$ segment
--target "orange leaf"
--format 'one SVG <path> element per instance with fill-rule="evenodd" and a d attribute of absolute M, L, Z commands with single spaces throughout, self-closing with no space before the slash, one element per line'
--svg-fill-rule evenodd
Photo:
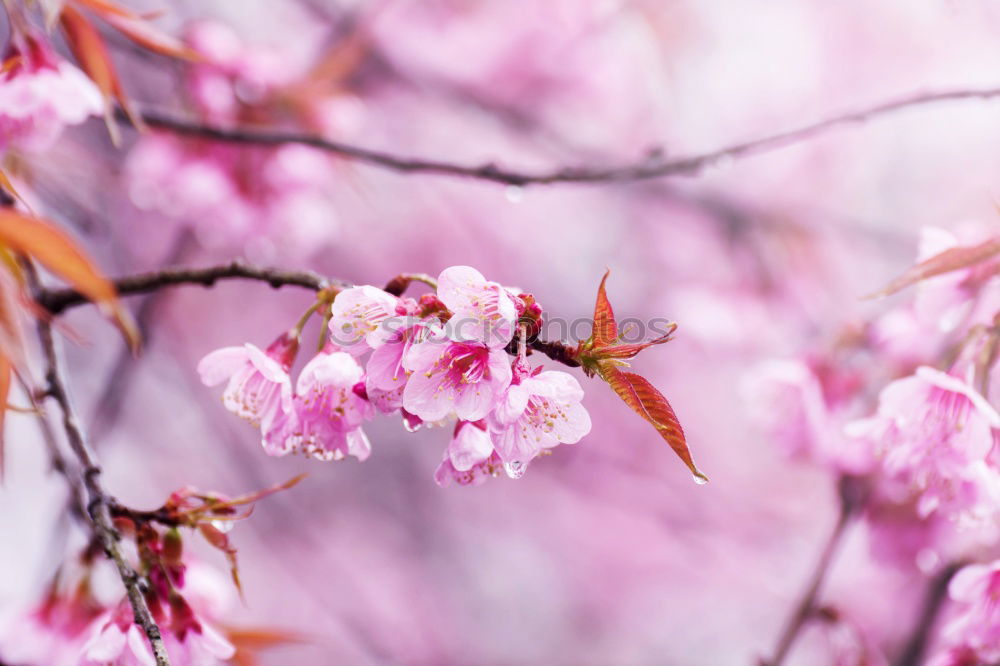
<path fill-rule="evenodd" d="M 4 424 L 8 398 L 10 390 L 13 371 L 13 367 L 9 359 L 4 355 L 0 353 L 0 480 L 2 480 L 5 474 L 4 433 Z"/>
<path fill-rule="evenodd" d="M 591 346 L 596 347 L 605 347 L 614 343 L 618 337 L 618 331 L 614 313 L 606 294 L 605 284 L 611 270 L 607 270 L 599 286 L 593 320 L 593 331 L 591 337 Z"/>
<path fill-rule="evenodd" d="M 166 56 L 189 60 L 200 60 L 201 56 L 177 38 L 159 31 L 147 23 L 136 18 L 123 17 L 113 13 L 104 17 L 109 24 L 137 44 L 149 50 Z"/>
<path fill-rule="evenodd" d="M 116 70 L 110 58 L 105 42 L 93 24 L 80 12 L 68 4 L 62 10 L 60 21 L 68 44 L 78 62 L 102 93 L 105 99 L 105 118 L 113 143 L 118 144 L 120 139 L 112 114 L 112 100 L 116 99 L 136 127 L 144 127 L 140 117 L 133 109 L 125 94 Z"/>
<path fill-rule="evenodd" d="M 75 0 L 79 3 L 98 13 L 104 18 L 111 16 L 117 16 L 125 18 L 136 19 L 140 17 L 130 9 L 121 6 L 106 0 Z"/>
<path fill-rule="evenodd" d="M 0 185 L 5 190 L 30 211 L 32 210 L 29 204 L 23 199 L 14 186 L 7 174 L 0 168 Z"/>
<path fill-rule="evenodd" d="M 887 285 L 888 286 L 864 298 L 878 298 L 888 296 L 922 280 L 972 266 L 991 258 L 1000 253 L 1000 238 L 993 238 L 977 245 L 951 248 L 933 256 L 915 265 Z"/>
<path fill-rule="evenodd" d="M 290 631 L 263 628 L 253 629 L 243 629 L 225 628 L 226 637 L 236 649 L 236 653 L 231 659 L 231 663 L 237 666 L 254 666 L 258 665 L 257 656 L 260 651 L 294 643 L 306 643 L 314 640 Z"/>
<path fill-rule="evenodd" d="M 0 244 L 8 246 L 15 251 L 35 259 L 86 297 L 99 305 L 118 327 L 133 350 L 138 348 L 139 334 L 129 314 L 119 303 L 114 285 L 99 271 L 96 265 L 71 238 L 50 222 L 24 214 L 10 208 L 2 208 L 0 212 Z"/>
<path fill-rule="evenodd" d="M 689 451 L 683 429 L 667 399 L 647 380 L 638 374 L 623 371 L 613 363 L 601 363 L 598 368 L 599 374 L 615 391 L 630 408 L 655 427 L 660 435 L 687 466 L 699 483 L 707 482 L 708 478 L 696 467 Z"/>

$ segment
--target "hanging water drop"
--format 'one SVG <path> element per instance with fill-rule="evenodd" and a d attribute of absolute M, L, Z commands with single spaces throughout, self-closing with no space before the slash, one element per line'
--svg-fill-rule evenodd
<path fill-rule="evenodd" d="M 511 203 L 517 204 L 524 200 L 524 188 L 520 186 L 512 185 L 505 188 L 505 198 Z"/>
<path fill-rule="evenodd" d="M 423 420 L 415 415 L 411 414 L 404 409 L 402 410 L 403 423 L 404 427 L 407 431 L 412 433 L 418 431 L 423 424 Z"/>
<path fill-rule="evenodd" d="M 525 474 L 528 464 L 520 461 L 513 461 L 504 464 L 504 469 L 510 479 L 519 479 Z"/>
<path fill-rule="evenodd" d="M 692 476 L 694 482 L 698 485 L 704 485 L 708 483 L 708 478 L 702 474 L 699 473 Z"/>

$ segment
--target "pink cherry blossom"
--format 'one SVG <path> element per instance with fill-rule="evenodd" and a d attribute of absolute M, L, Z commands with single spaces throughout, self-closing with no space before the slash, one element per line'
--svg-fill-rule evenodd
<path fill-rule="evenodd" d="M 456 340 L 472 340 L 486 343 L 491 348 L 505 347 L 512 338 L 515 326 L 516 310 L 514 301 L 506 290 L 499 283 L 487 281 L 479 271 L 467 266 L 454 266 L 444 270 L 438 277 L 437 297 L 453 314 L 448 323 L 450 337 Z"/>
<path fill-rule="evenodd" d="M 400 299 L 376 287 L 365 285 L 346 289 L 337 295 L 330 309 L 329 333 L 331 341 L 339 348 L 355 357 L 381 345 L 385 338 L 377 330 L 384 321 L 399 314 Z"/>
<path fill-rule="evenodd" d="M 371 446 L 360 425 L 371 417 L 374 410 L 365 393 L 362 368 L 350 354 L 338 351 L 327 351 L 317 355 L 304 367 L 297 381 L 295 394 L 291 403 L 274 422 L 272 427 L 264 430 L 264 448 L 270 455 L 283 455 L 298 449 L 321 460 L 339 460 L 350 454 L 363 461 L 370 455 Z"/>
<path fill-rule="evenodd" d="M 983 397 L 963 380 L 929 367 L 919 367 L 914 375 L 894 381 L 881 392 L 877 415 L 848 425 L 848 434 L 856 438 L 880 460 L 881 470 L 900 496 L 912 492 L 918 495 L 917 512 L 923 518 L 937 511 L 950 518 L 965 520 L 995 516 L 1000 509 L 1000 473 L 989 458 L 1000 426 L 1000 415 Z"/>
<path fill-rule="evenodd" d="M 27 612 L 8 615 L 0 621 L 0 662 L 14 664 L 49 664 L 56 666 L 75 664 L 86 636 L 86 630 L 96 614 L 100 614 L 101 608 L 89 599 L 53 594 L 38 607 Z"/>
<path fill-rule="evenodd" d="M 589 414 L 581 403 L 584 393 L 577 380 L 567 373 L 558 371 L 541 371 L 541 367 L 530 373 L 518 364 L 513 382 L 489 418 L 489 427 L 495 447 L 509 474 L 514 478 L 523 475 L 526 465 L 543 451 L 561 444 L 576 443 L 590 432 L 591 426 Z"/>
<path fill-rule="evenodd" d="M 30 150 L 44 150 L 56 140 L 65 126 L 79 124 L 91 116 L 102 114 L 104 103 L 98 88 L 80 70 L 60 58 L 43 39 L 34 35 L 15 32 L 3 60 L 13 64 L 0 77 L 0 148 L 13 144 Z"/>
<path fill-rule="evenodd" d="M 222 401 L 228 410 L 248 420 L 263 431 L 269 430 L 277 417 L 291 408 L 292 395 L 290 378 L 288 373 L 298 347 L 297 339 L 286 332 L 267 348 L 266 353 L 248 342 L 242 347 L 228 347 L 217 350 L 205 356 L 197 366 L 202 382 L 208 386 L 213 386 L 228 380 Z"/>
<path fill-rule="evenodd" d="M 142 629 L 134 623 L 133 612 L 127 601 L 123 600 L 117 607 L 96 619 L 92 625 L 89 639 L 82 649 L 81 666 L 156 666 L 152 650 Z M 235 647 L 221 634 L 202 618 L 197 618 L 185 603 L 174 604 L 169 618 L 163 617 L 159 619 L 165 648 L 173 663 L 183 666 L 213 666 L 231 658 L 235 653 Z"/>
<path fill-rule="evenodd" d="M 510 363 L 503 349 L 494 349 L 479 341 L 460 342 L 449 340 L 439 335 L 411 347 L 403 360 L 403 367 L 411 373 L 403 392 L 403 407 L 425 421 L 439 421 L 452 413 L 460 419 L 475 421 L 483 418 L 491 411 L 511 380 Z"/>
<path fill-rule="evenodd" d="M 857 392 L 861 382 L 850 374 L 850 370 L 840 365 L 829 367 L 802 359 L 773 359 L 760 363 L 744 376 L 743 391 L 749 412 L 756 425 L 790 458 L 817 462 L 844 471 L 863 474 L 873 464 L 869 453 L 864 447 L 852 446 L 842 433 L 846 412 Z"/>
<path fill-rule="evenodd" d="M 435 473 L 435 482 L 442 487 L 447 487 L 453 482 L 462 485 L 479 485 L 485 482 L 488 478 L 497 476 L 503 467 L 503 463 L 494 451 L 486 460 L 475 464 L 467 470 L 457 470 L 452 462 L 449 451 L 446 451 L 443 459 Z"/>
<path fill-rule="evenodd" d="M 959 608 L 958 614 L 941 632 L 945 648 L 930 661 L 931 666 L 970 666 L 974 665 L 1000 662 L 1000 560 L 985 564 L 977 564 L 966 566 L 955 575 L 949 586 L 949 596 Z"/>
<path fill-rule="evenodd" d="M 447 456 L 454 471 L 465 472 L 490 458 L 494 451 L 494 446 L 485 422 L 481 421 L 472 422 L 459 420 L 456 424 L 451 441 L 447 450 Z"/>
<path fill-rule="evenodd" d="M 404 365 L 404 360 L 413 346 L 440 335 L 441 331 L 431 320 L 420 320 L 414 321 L 403 319 L 396 331 L 390 331 L 386 325 L 373 332 L 373 336 L 380 336 L 380 340 L 375 342 L 376 346 L 366 365 L 367 384 L 369 391 L 398 392 L 401 401 L 402 391 L 411 373 Z"/>

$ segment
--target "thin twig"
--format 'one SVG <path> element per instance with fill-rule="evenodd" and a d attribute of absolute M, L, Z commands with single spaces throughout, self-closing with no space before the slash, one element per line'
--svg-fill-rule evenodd
<path fill-rule="evenodd" d="M 247 279 L 265 282 L 275 288 L 286 286 L 297 286 L 317 291 L 333 284 L 346 287 L 346 283 L 331 281 L 316 273 L 305 271 L 289 271 L 253 266 L 237 260 L 226 264 L 202 268 L 173 268 L 119 278 L 113 281 L 119 294 L 123 295 L 154 292 L 166 287 L 178 285 L 199 285 L 211 288 L 218 280 L 237 279 Z M 36 301 L 52 314 L 60 314 L 66 309 L 88 303 L 87 298 L 74 289 L 43 290 L 39 292 Z"/>
<path fill-rule="evenodd" d="M 202 268 L 172 268 L 138 275 L 122 277 L 112 280 L 120 295 L 154 292 L 163 288 L 181 285 L 198 285 L 211 288 L 218 280 L 235 279 L 246 279 L 264 282 L 275 288 L 286 286 L 296 286 L 318 291 L 332 285 L 342 288 L 349 288 L 352 284 L 339 280 L 331 280 L 312 272 L 299 272 L 259 267 L 237 261 L 226 264 Z M 86 297 L 72 289 L 39 289 L 36 294 L 37 303 L 51 313 L 56 316 L 68 309 L 89 303 Z M 529 348 L 545 355 L 555 361 L 570 367 L 580 367 L 575 357 L 575 348 L 558 341 L 546 341 L 535 338 L 528 341 Z M 513 339 L 507 351 L 512 354 L 517 354 L 516 339 Z M 421 274 L 406 274 L 409 279 L 424 281 L 425 276 Z M 387 288 L 393 293 L 391 283 Z"/>
<path fill-rule="evenodd" d="M 840 506 L 838 518 L 821 552 L 813 571 L 790 616 L 774 650 L 771 659 L 762 662 L 762 666 L 780 666 L 783 662 L 804 626 L 816 611 L 820 591 L 846 530 L 862 504 L 862 490 L 857 479 L 850 477 L 841 477 L 839 484 Z"/>
<path fill-rule="evenodd" d="M 956 562 L 946 566 L 934 578 L 929 581 L 920 613 L 912 631 L 898 660 L 895 662 L 896 666 L 919 666 L 923 661 L 923 657 L 939 613 L 947 598 L 947 592 L 949 584 L 953 577 L 966 563 Z"/>
<path fill-rule="evenodd" d="M 100 482 L 101 469 L 94 453 L 87 440 L 72 403 L 60 367 L 58 354 L 50 322 L 44 319 L 38 319 L 37 331 L 46 365 L 46 379 L 48 386 L 48 396 L 55 400 L 62 412 L 62 421 L 68 444 L 81 466 L 81 475 L 87 495 L 87 510 L 94 534 L 107 555 L 113 562 L 126 591 L 127 597 L 133 610 L 135 623 L 143 630 L 149 641 L 157 666 L 169 666 L 170 662 L 164 646 L 160 630 L 153 617 L 144 597 L 142 579 L 126 560 L 118 544 L 119 536 L 113 525 L 109 506 L 114 500 L 104 490 Z M 42 292 L 37 274 L 30 263 L 24 262 L 25 272 L 31 291 L 37 296 Z"/>
<path fill-rule="evenodd" d="M 143 110 L 141 116 L 148 125 L 181 134 L 234 143 L 270 146 L 294 143 L 307 145 L 336 154 L 344 158 L 402 173 L 421 173 L 474 179 L 516 186 L 564 184 L 600 184 L 630 182 L 680 175 L 694 176 L 716 163 L 771 151 L 812 138 L 832 128 L 860 123 L 907 108 L 968 99 L 990 100 L 1000 95 L 1000 87 L 932 92 L 921 92 L 784 131 L 696 155 L 666 160 L 659 151 L 654 150 L 637 162 L 618 166 L 572 166 L 541 172 L 502 167 L 494 163 L 471 166 L 441 160 L 412 157 L 327 139 L 314 135 L 263 127 L 245 127 L 227 128 L 208 125 L 155 110 Z"/>

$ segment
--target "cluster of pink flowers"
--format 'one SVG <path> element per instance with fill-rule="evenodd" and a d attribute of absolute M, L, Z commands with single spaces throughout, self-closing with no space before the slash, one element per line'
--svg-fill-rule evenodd
<path fill-rule="evenodd" d="M 922 365 L 914 374 L 892 382 L 881 392 L 877 415 L 848 424 L 848 434 L 860 439 L 862 444 L 880 463 L 882 488 L 902 499 L 912 492 L 916 494 L 918 516 L 925 517 L 937 511 L 959 522 L 976 522 L 1000 518 L 1000 470 L 995 459 L 994 444 L 1000 431 L 1000 415 L 965 379 Z"/>
<path fill-rule="evenodd" d="M 980 664 L 994 664 L 1000 662 L 1000 560 L 987 563 L 966 566 L 955 575 L 949 586 L 949 596 L 957 607 L 957 613 L 942 631 L 943 647 L 929 662 L 929 666 L 976 666 Z"/>
<path fill-rule="evenodd" d="M 540 313 L 533 299 L 487 280 L 472 267 L 456 266 L 444 270 L 438 278 L 436 292 L 417 299 L 396 296 L 370 285 L 341 290 L 329 307 L 328 339 L 323 350 L 304 365 L 293 388 L 289 372 L 298 348 L 298 329 L 283 335 L 264 352 L 250 344 L 216 350 L 201 360 L 198 370 L 205 385 L 228 382 L 222 398 L 227 409 L 259 426 L 265 451 L 273 456 L 299 451 L 322 460 L 337 460 L 350 454 L 363 461 L 372 449 L 361 425 L 376 413 L 400 413 L 407 429 L 455 420 L 454 433 L 435 477 L 440 485 L 477 483 L 503 469 L 513 478 L 519 478 L 533 459 L 559 444 L 576 443 L 590 431 L 590 419 L 581 403 L 583 392 L 577 380 L 568 373 L 531 368 L 524 357 L 509 358 L 506 349 L 516 334 L 519 317 Z"/>
<path fill-rule="evenodd" d="M 135 624 L 133 611 L 126 598 L 109 604 L 101 600 L 101 591 L 93 589 L 91 576 L 87 574 L 71 586 L 55 584 L 41 605 L 22 614 L 11 615 L 0 622 L 0 659 L 3 663 L 57 666 L 152 666 L 156 663 L 149 643 L 142 628 Z M 235 655 L 236 648 L 214 625 L 214 620 L 230 603 L 232 595 L 217 572 L 203 564 L 170 566 L 170 582 L 163 576 L 153 578 L 154 584 L 145 596 L 163 637 L 164 645 L 173 663 L 206 666 L 221 664 Z"/>
<path fill-rule="evenodd" d="M 26 150 L 44 150 L 58 138 L 65 126 L 81 123 L 91 116 L 100 114 L 104 108 L 104 103 L 100 92 L 91 80 L 77 68 L 58 56 L 44 38 L 27 31 L 13 30 L 3 61 L 3 67 L 0 71 L 0 150 L 11 146 Z"/>

